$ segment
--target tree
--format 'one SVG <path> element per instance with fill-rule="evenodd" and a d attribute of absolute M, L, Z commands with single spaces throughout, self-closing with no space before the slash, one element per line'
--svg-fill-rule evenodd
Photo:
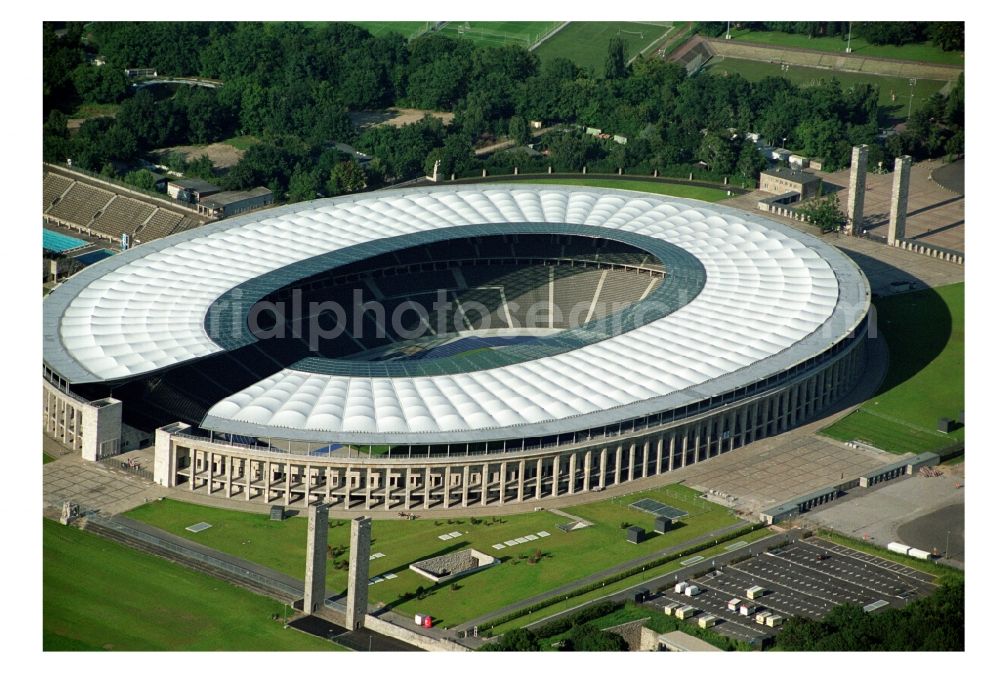
<path fill-rule="evenodd" d="M 698 157 L 707 164 L 710 171 L 719 174 L 728 174 L 732 171 L 736 158 L 731 141 L 726 135 L 710 132 L 704 136 L 698 152 Z"/>
<path fill-rule="evenodd" d="M 353 161 L 345 161 L 337 164 L 333 169 L 329 180 L 326 185 L 326 192 L 332 196 L 352 193 L 360 191 L 366 187 L 365 174 L 359 164 Z"/>
<path fill-rule="evenodd" d="M 595 652 L 628 651 L 628 646 L 624 638 L 617 634 L 601 630 L 589 624 L 575 625 L 566 642 L 564 650 L 576 652 Z"/>
<path fill-rule="evenodd" d="M 156 190 L 157 177 L 151 171 L 144 169 L 140 169 L 126 174 L 123 178 L 125 182 L 137 188 L 151 192 Z"/>
<path fill-rule="evenodd" d="M 287 198 L 289 202 L 295 202 L 311 200 L 317 198 L 320 186 L 320 180 L 319 173 L 314 170 L 308 170 L 300 165 L 290 178 Z"/>
<path fill-rule="evenodd" d="M 736 165 L 736 172 L 744 178 L 753 181 L 757 180 L 761 171 L 766 168 L 767 162 L 756 146 L 752 141 L 746 140 L 741 145 L 738 159 Z"/>
<path fill-rule="evenodd" d="M 625 40 L 619 36 L 615 36 L 610 40 L 608 45 L 604 68 L 604 75 L 606 79 L 620 79 L 627 76 L 627 54 Z"/>
<path fill-rule="evenodd" d="M 509 121 L 509 137 L 519 145 L 524 145 L 530 142 L 532 137 L 527 122 L 521 116 L 512 116 Z"/>
<path fill-rule="evenodd" d="M 541 648 L 538 638 L 531 630 L 523 628 L 517 628 L 503 634 L 498 641 L 485 645 L 481 650 L 486 651 L 525 652 L 535 652 L 540 650 Z"/>
<path fill-rule="evenodd" d="M 188 162 L 183 170 L 185 175 L 203 179 L 204 180 L 210 181 L 215 179 L 214 163 L 207 155 L 203 154 Z"/>
<path fill-rule="evenodd" d="M 805 203 L 800 207 L 799 212 L 806 216 L 811 222 L 819 227 L 825 233 L 840 229 L 847 221 L 847 217 L 841 212 L 839 198 L 835 192 L 824 198 L 815 198 Z"/>

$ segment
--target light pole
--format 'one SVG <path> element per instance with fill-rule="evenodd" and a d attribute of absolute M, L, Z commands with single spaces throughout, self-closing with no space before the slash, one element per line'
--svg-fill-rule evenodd
<path fill-rule="evenodd" d="M 946 540 L 946 545 L 945 549 L 944 558 L 948 559 L 948 554 L 950 543 L 950 530 L 947 531 Z"/>
<path fill-rule="evenodd" d="M 914 89 L 916 82 L 916 78 L 910 78 L 909 82 L 910 86 L 910 97 L 909 101 L 908 110 L 907 120 L 909 120 L 912 110 L 912 104 L 914 93 Z"/>
<path fill-rule="evenodd" d="M 851 53 L 850 40 L 851 42 L 851 32 L 852 26 L 850 21 L 849 24 L 849 30 L 848 41 L 846 49 L 846 53 Z"/>

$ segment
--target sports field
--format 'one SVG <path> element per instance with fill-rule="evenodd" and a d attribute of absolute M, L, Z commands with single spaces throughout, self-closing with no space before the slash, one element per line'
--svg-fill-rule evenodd
<path fill-rule="evenodd" d="M 964 405 L 964 283 L 887 297 L 875 301 L 878 314 L 878 326 L 888 343 L 890 355 L 889 370 L 885 381 L 875 396 L 854 412 L 821 432 L 842 441 L 860 440 L 895 453 L 931 451 L 964 439 L 964 426 L 949 434 L 936 432 L 939 417 L 957 418 Z"/>
<path fill-rule="evenodd" d="M 366 29 L 374 36 L 380 36 L 389 33 L 397 33 L 408 39 L 412 39 L 429 28 L 434 22 L 412 21 L 407 22 L 403 21 L 396 22 L 390 21 L 354 21 L 353 24 Z"/>
<path fill-rule="evenodd" d="M 908 60 L 951 65 L 964 65 L 964 52 L 947 52 L 929 42 L 925 43 L 917 43 L 899 46 L 889 45 L 872 45 L 862 38 L 853 37 L 850 42 L 852 54 L 859 56 L 868 56 L 891 59 Z M 830 52 L 844 53 L 848 42 L 838 37 L 817 37 L 811 38 L 805 35 L 763 31 L 734 30 L 731 37 L 735 40 L 759 43 L 775 46 L 807 49 Z"/>
<path fill-rule="evenodd" d="M 879 106 L 885 108 L 889 116 L 898 119 L 906 119 L 910 94 L 910 80 L 905 78 L 882 76 L 870 74 L 791 66 L 786 70 L 779 64 L 716 56 L 709 61 L 703 70 L 716 74 L 739 74 L 751 81 L 757 81 L 769 76 L 785 78 L 800 86 L 814 86 L 825 80 L 837 79 L 843 88 L 865 83 L 879 86 Z M 917 109 L 945 85 L 946 81 L 917 79 L 913 87 L 913 110 Z M 896 101 L 891 100 L 893 91 L 896 95 Z"/>
<path fill-rule="evenodd" d="M 454 21 L 446 23 L 438 32 L 453 38 L 468 39 L 483 45 L 498 46 L 506 44 L 516 44 L 527 48 L 561 23 L 541 21 L 535 22 L 497 22 Z"/>
<path fill-rule="evenodd" d="M 468 517 L 452 518 L 427 516 L 414 521 L 378 520 L 373 523 L 372 554 L 383 553 L 371 561 L 371 576 L 396 575 L 369 587 L 370 601 L 387 604 L 406 614 L 428 613 L 451 626 L 625 561 L 691 540 L 704 533 L 740 522 L 726 509 L 697 497 L 697 492 L 676 485 L 642 493 L 690 513 L 682 526 L 637 545 L 626 542 L 622 521 L 652 530 L 653 516 L 629 508 L 620 498 L 570 510 L 572 514 L 599 514 L 593 526 L 565 533 L 557 527 L 569 519 L 546 511 L 482 519 L 476 524 Z M 300 579 L 304 576 L 306 521 L 303 517 L 274 523 L 265 515 L 231 511 L 165 500 L 144 505 L 130 512 L 128 516 L 217 549 L 263 564 Z M 418 560 L 469 547 L 503 558 L 503 564 L 459 580 L 455 590 L 449 584 L 435 588 L 432 582 L 407 569 L 409 564 Z M 349 544 L 349 521 L 334 520 L 328 537 L 333 548 Z M 332 559 L 328 559 L 328 588 L 332 591 L 346 588 L 346 569 L 334 569 Z M 530 535 L 537 539 L 496 550 L 493 545 Z M 195 535 L 183 529 L 202 520 L 213 526 Z M 426 598 L 402 600 L 404 594 L 415 592 L 418 586 L 430 591 Z M 540 562 L 532 564 L 527 559 L 537 548 L 543 552 Z M 438 536 L 458 531 L 461 536 L 441 541 Z M 540 531 L 550 535 L 536 537 Z M 347 561 L 344 554 L 336 560 Z"/>
<path fill-rule="evenodd" d="M 270 617 L 283 612 L 282 604 L 158 558 L 132 550 L 89 533 L 43 519 L 43 649 L 49 651 L 74 650 L 122 650 L 126 651 L 199 650 L 261 651 L 298 650 L 344 650 L 339 645 L 292 630 Z"/>
<path fill-rule="evenodd" d="M 665 21 L 652 23 L 626 22 L 572 22 L 540 45 L 535 51 L 543 62 L 559 57 L 567 58 L 583 69 L 591 69 L 594 74 L 603 75 L 608 45 L 612 38 L 616 36 L 622 37 L 626 44 L 627 56 L 630 60 L 643 49 L 655 42 L 669 30 L 673 23 Z"/>
<path fill-rule="evenodd" d="M 632 190 L 679 197 L 697 199 L 710 202 L 716 202 L 728 198 L 725 190 L 689 185 L 637 180 L 595 179 L 582 179 L 542 179 L 532 180 L 531 183 L 550 184 L 577 185 Z"/>

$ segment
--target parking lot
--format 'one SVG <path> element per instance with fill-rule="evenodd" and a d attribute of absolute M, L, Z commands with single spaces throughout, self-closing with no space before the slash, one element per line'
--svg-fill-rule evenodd
<path fill-rule="evenodd" d="M 760 642 L 776 635 L 781 628 L 758 624 L 755 619 L 758 613 L 769 612 L 785 619 L 796 616 L 819 620 L 839 604 L 853 603 L 865 606 L 878 602 L 884 607 L 902 607 L 911 599 L 928 595 L 934 591 L 933 577 L 889 560 L 859 552 L 813 536 L 749 558 L 733 565 L 722 567 L 692 581 L 702 592 L 690 597 L 670 589 L 646 602 L 647 606 L 663 609 L 673 602 L 691 606 L 699 610 L 690 621 L 697 622 L 699 617 L 712 614 L 721 621 L 711 629 L 721 634 L 741 641 Z M 750 607 L 747 617 L 728 609 L 727 604 L 733 598 Z M 756 585 L 766 590 L 755 600 L 747 599 L 747 590 Z"/>

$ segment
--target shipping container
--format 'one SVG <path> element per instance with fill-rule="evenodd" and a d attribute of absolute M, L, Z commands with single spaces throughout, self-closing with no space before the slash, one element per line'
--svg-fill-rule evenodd
<path fill-rule="evenodd" d="M 758 613 L 755 617 L 756 623 L 760 625 L 764 625 L 767 618 L 773 614 L 767 611 L 763 611 L 765 612 Z"/>
<path fill-rule="evenodd" d="M 698 611 L 697 609 L 691 606 L 684 606 L 676 610 L 675 616 L 679 619 L 687 619 L 694 616 Z"/>
<path fill-rule="evenodd" d="M 755 606 L 750 605 L 746 604 L 741 604 L 739 607 L 739 615 L 748 617 L 755 611 Z"/>
<path fill-rule="evenodd" d="M 676 582 L 674 589 L 675 593 L 683 593 L 686 588 L 687 588 L 688 584 L 686 581 Z"/>
<path fill-rule="evenodd" d="M 727 603 L 727 609 L 732 612 L 737 612 L 739 608 L 741 602 L 739 598 L 731 598 Z"/>
<path fill-rule="evenodd" d="M 689 597 L 697 596 L 701 591 L 699 587 L 695 585 L 689 585 L 684 591 L 685 595 Z"/>
<path fill-rule="evenodd" d="M 674 610 L 682 604 L 676 602 L 672 602 L 664 605 L 664 610 L 665 614 L 670 615 L 674 615 Z"/>
<path fill-rule="evenodd" d="M 904 544 L 896 542 L 890 542 L 887 547 L 888 550 L 899 554 L 908 555 L 910 552 L 910 547 Z"/>
<path fill-rule="evenodd" d="M 763 587 L 755 585 L 747 590 L 746 597 L 751 600 L 758 598 L 764 594 L 766 590 Z"/>
<path fill-rule="evenodd" d="M 708 628 L 714 626 L 718 622 L 718 618 L 711 615 L 707 615 L 702 617 L 698 619 L 698 624 L 700 628 Z"/>
<path fill-rule="evenodd" d="M 773 614 L 766 618 L 766 625 L 770 627 L 777 627 L 781 625 L 784 618 L 781 616 Z"/>
<path fill-rule="evenodd" d="M 910 548 L 909 552 L 909 556 L 919 559 L 924 560 L 928 560 L 931 558 L 931 554 L 928 552 L 914 548 Z"/>

